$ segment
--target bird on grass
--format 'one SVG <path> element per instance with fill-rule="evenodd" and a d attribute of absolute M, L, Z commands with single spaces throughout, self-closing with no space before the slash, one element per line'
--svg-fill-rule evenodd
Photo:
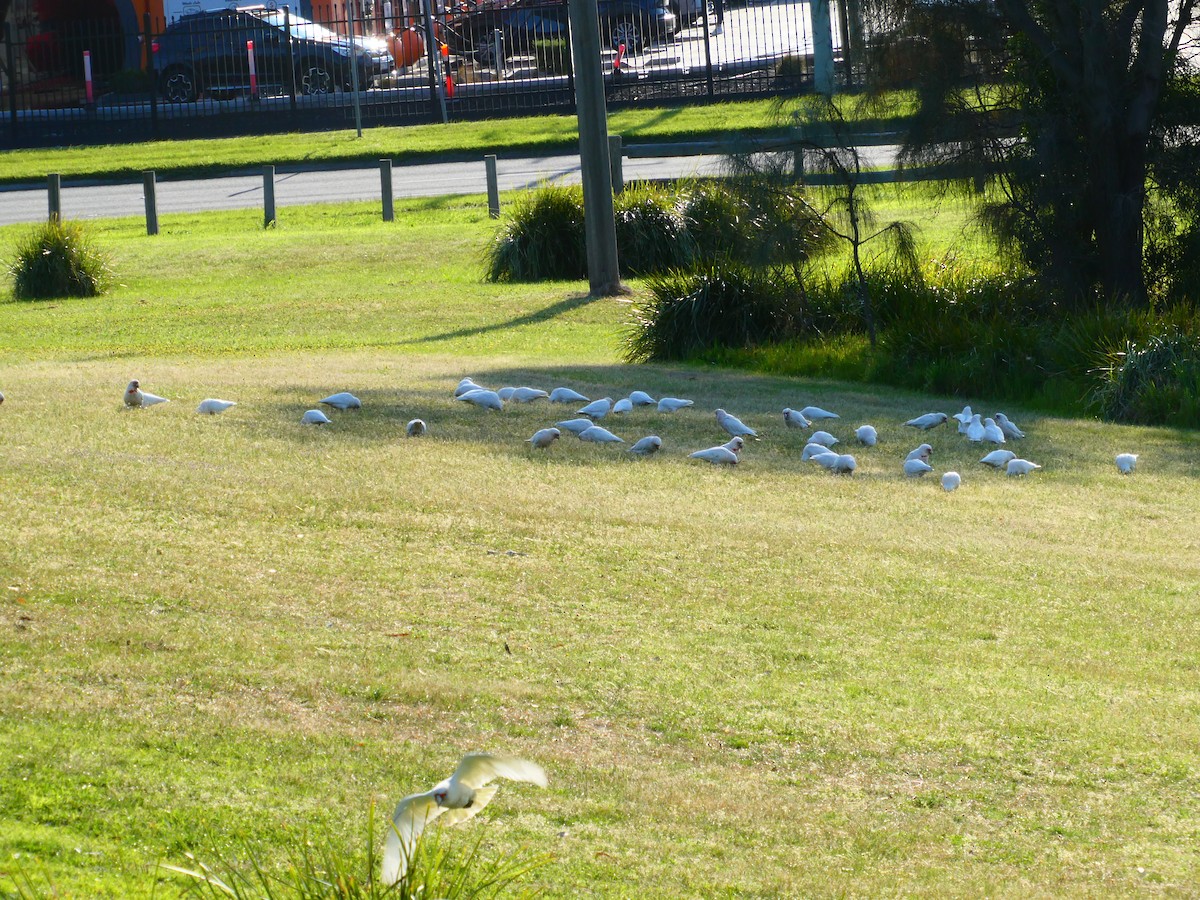
<path fill-rule="evenodd" d="M 831 452 L 827 446 L 818 443 L 810 442 L 803 448 L 801 456 L 801 461 L 808 461 L 813 457 L 824 453 Z"/>
<path fill-rule="evenodd" d="M 906 426 L 913 427 L 923 430 L 929 430 L 946 422 L 949 417 L 946 413 L 935 412 L 922 415 L 915 418 L 911 419 L 904 423 Z"/>
<path fill-rule="evenodd" d="M 723 409 L 716 409 L 715 416 L 718 423 L 726 432 L 735 437 L 757 437 L 757 432 L 744 424 L 736 417 L 728 413 Z"/>
<path fill-rule="evenodd" d="M 985 455 L 979 462 L 997 469 L 1005 468 L 1008 462 L 1015 458 L 1016 454 L 1009 450 L 1003 449 L 997 449 Z"/>
<path fill-rule="evenodd" d="M 1009 460 L 1006 466 L 1006 472 L 1008 476 L 1024 476 L 1043 467 L 1030 461 L 1017 458 Z"/>
<path fill-rule="evenodd" d="M 1126 475 L 1132 473 L 1136 465 L 1138 455 L 1130 453 L 1122 453 L 1115 456 L 1115 462 L 1119 472 Z"/>
<path fill-rule="evenodd" d="M 904 475 L 911 478 L 921 477 L 932 471 L 932 466 L 918 458 L 906 460 L 903 466 Z"/>
<path fill-rule="evenodd" d="M 475 816 L 490 803 L 499 788 L 491 782 L 501 778 L 547 787 L 548 781 L 544 769 L 536 763 L 516 757 L 471 753 L 464 757 L 453 774 L 427 792 L 406 796 L 396 806 L 385 843 L 382 865 L 382 880 L 385 885 L 393 885 L 404 877 L 421 833 L 432 822 L 439 819 L 446 825 L 457 825 Z"/>
<path fill-rule="evenodd" d="M 675 412 L 679 410 L 693 405 L 694 401 L 685 399 L 666 397 L 660 399 L 657 405 L 658 412 Z"/>
<path fill-rule="evenodd" d="M 483 386 L 476 383 L 469 376 L 462 379 L 457 386 L 454 393 L 456 399 L 470 390 L 485 389 Z"/>
<path fill-rule="evenodd" d="M 840 442 L 836 437 L 824 430 L 815 432 L 808 437 L 808 442 L 822 445 L 826 447 L 830 447 Z"/>
<path fill-rule="evenodd" d="M 955 490 L 961 485 L 961 476 L 956 472 L 951 471 L 943 474 L 941 481 L 942 486 L 945 491 L 950 492 Z"/>
<path fill-rule="evenodd" d="M 966 427 L 966 432 L 967 439 L 971 442 L 982 442 L 985 435 L 985 427 L 981 420 L 981 414 L 974 414 Z"/>
<path fill-rule="evenodd" d="M 625 443 L 622 439 L 600 426 L 596 425 L 592 426 L 578 433 L 578 437 L 581 441 L 599 443 Z"/>
<path fill-rule="evenodd" d="M 852 474 L 856 469 L 857 465 L 854 456 L 849 454 L 840 454 L 837 459 L 831 470 L 838 474 Z"/>
<path fill-rule="evenodd" d="M 1022 439 L 1027 435 L 1018 427 L 1002 412 L 995 413 L 995 421 L 1007 438 L 1017 440 Z"/>
<path fill-rule="evenodd" d="M 839 419 L 839 415 L 815 406 L 807 406 L 800 411 L 801 415 L 811 421 L 817 421 L 833 419 Z"/>
<path fill-rule="evenodd" d="M 406 433 L 408 437 L 419 437 L 425 435 L 428 430 L 427 424 L 422 420 L 418 418 L 408 422 L 406 426 Z"/>
<path fill-rule="evenodd" d="M 656 405 L 657 401 L 652 398 L 647 392 L 636 390 L 629 395 L 629 399 L 634 406 L 641 406 Z"/>
<path fill-rule="evenodd" d="M 171 402 L 167 399 L 141 390 L 139 381 L 135 379 L 129 382 L 124 397 L 124 402 L 127 407 L 134 408 L 142 408 L 164 403 Z"/>
<path fill-rule="evenodd" d="M 740 436 L 735 435 L 727 442 L 721 446 L 739 455 L 744 447 L 744 439 Z"/>
<path fill-rule="evenodd" d="M 340 410 L 344 410 L 352 408 L 361 408 L 362 404 L 359 398 L 348 392 L 339 392 L 323 399 L 318 402 Z"/>
<path fill-rule="evenodd" d="M 544 449 L 548 447 L 560 437 L 561 433 L 560 429 L 556 427 L 551 427 L 536 431 L 532 437 L 526 440 L 533 448 Z"/>
<path fill-rule="evenodd" d="M 806 429 L 812 424 L 800 411 L 789 408 L 783 408 L 783 414 L 785 425 L 790 428 Z"/>
<path fill-rule="evenodd" d="M 212 398 L 202 400 L 195 411 L 200 414 L 214 415 L 222 413 L 236 405 L 236 401 L 229 401 Z"/>
<path fill-rule="evenodd" d="M 576 411 L 578 415 L 590 417 L 594 420 L 598 420 L 603 418 L 612 410 L 613 402 L 611 398 L 605 397 L 590 403 Z"/>
<path fill-rule="evenodd" d="M 724 446 L 718 446 L 694 452 L 689 454 L 689 458 L 700 459 L 716 465 L 737 465 L 740 455 Z"/>
<path fill-rule="evenodd" d="M 593 427 L 594 424 L 592 420 L 587 418 L 576 418 L 555 423 L 557 428 L 567 431 L 577 435 L 589 428 Z"/>
<path fill-rule="evenodd" d="M 627 397 L 615 401 L 610 412 L 615 415 L 627 413 L 633 410 L 633 403 L 631 399 Z"/>
<path fill-rule="evenodd" d="M 1002 444 L 1006 442 L 1005 434 L 998 424 L 991 417 L 984 419 L 984 429 L 983 440 L 998 444 Z"/>
<path fill-rule="evenodd" d="M 320 425 L 329 424 L 331 421 L 322 411 L 314 409 L 305 412 L 302 417 L 302 423 L 307 424 Z"/>
<path fill-rule="evenodd" d="M 973 413 L 970 405 L 965 405 L 963 410 L 951 417 L 958 422 L 958 433 L 965 435 L 966 427 L 972 419 Z"/>
<path fill-rule="evenodd" d="M 660 437 L 653 435 L 642 438 L 626 451 L 638 456 L 649 456 L 659 451 L 662 446 L 662 441 Z"/>
<path fill-rule="evenodd" d="M 503 402 L 499 396 L 498 392 L 485 389 L 473 389 L 457 397 L 460 401 L 467 402 L 482 408 L 499 410 L 503 410 Z"/>
<path fill-rule="evenodd" d="M 871 447 L 876 446 L 878 441 L 878 434 L 876 429 L 870 425 L 864 425 L 855 430 L 855 435 L 861 445 Z"/>
<path fill-rule="evenodd" d="M 549 396 L 550 401 L 556 403 L 585 403 L 589 402 L 589 398 L 567 387 L 559 387 L 552 390 Z"/>
<path fill-rule="evenodd" d="M 906 457 L 906 461 L 917 460 L 924 461 L 927 465 L 930 461 L 932 456 L 932 446 L 926 443 L 924 443 L 908 453 Z"/>

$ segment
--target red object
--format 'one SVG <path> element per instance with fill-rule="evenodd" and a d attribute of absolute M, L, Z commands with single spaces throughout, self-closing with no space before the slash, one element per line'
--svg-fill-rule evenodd
<path fill-rule="evenodd" d="M 257 98 L 258 96 L 258 88 L 254 52 L 254 47 L 253 40 L 247 40 L 246 45 L 247 52 L 251 92 L 251 96 Z"/>
<path fill-rule="evenodd" d="M 446 80 L 446 94 L 447 98 L 453 98 L 455 89 L 453 79 L 451 75 L 447 73 Z"/>
<path fill-rule="evenodd" d="M 613 68 L 614 73 L 619 73 L 621 68 L 622 58 L 626 49 L 625 43 L 620 43 L 617 53 L 614 59 Z"/>
<path fill-rule="evenodd" d="M 90 51 L 85 50 L 83 53 L 84 76 L 86 97 L 87 103 L 90 104 L 94 102 L 94 92 Z"/>
<path fill-rule="evenodd" d="M 388 46 L 397 68 L 407 68 L 423 57 L 424 53 L 424 41 L 418 32 L 411 27 L 400 31 L 387 37 Z"/>

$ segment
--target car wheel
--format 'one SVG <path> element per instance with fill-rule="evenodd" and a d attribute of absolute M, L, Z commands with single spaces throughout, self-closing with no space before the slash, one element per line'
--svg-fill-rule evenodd
<path fill-rule="evenodd" d="M 619 49 L 621 44 L 625 44 L 625 52 L 630 54 L 639 52 L 642 48 L 645 38 L 641 23 L 633 19 L 623 19 L 613 24 L 611 32 L 611 44 L 614 50 Z"/>
<path fill-rule="evenodd" d="M 329 94 L 335 90 L 335 81 L 329 70 L 324 64 L 317 62 L 303 63 L 297 70 L 296 83 L 298 92 L 307 96 Z"/>
<path fill-rule="evenodd" d="M 175 66 L 166 70 L 161 77 L 161 91 L 163 96 L 168 102 L 177 103 L 188 103 L 193 102 L 197 99 L 198 91 L 194 75 L 190 69 L 182 66 Z"/>
<path fill-rule="evenodd" d="M 476 61 L 479 65 L 488 68 L 495 67 L 501 57 L 503 51 L 502 40 L 494 31 L 478 36 L 473 45 L 473 54 Z"/>

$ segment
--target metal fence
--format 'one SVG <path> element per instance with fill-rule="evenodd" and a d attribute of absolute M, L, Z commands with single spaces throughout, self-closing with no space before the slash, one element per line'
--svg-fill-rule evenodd
<path fill-rule="evenodd" d="M 139 34 L 122 30 L 116 21 L 82 22 L 28 34 L 5 27 L 0 105 L 0 144 L 8 148 L 342 128 L 574 110 L 574 83 L 566 0 L 467 0 L 440 10 L 425 0 L 423 13 L 409 18 L 347 15 L 313 23 L 284 6 L 244 7 L 186 16 L 168 24 L 145 17 Z M 809 3 L 791 0 L 738 5 L 700 0 L 600 0 L 602 55 L 609 105 L 691 102 L 797 93 L 812 85 L 812 47 Z"/>

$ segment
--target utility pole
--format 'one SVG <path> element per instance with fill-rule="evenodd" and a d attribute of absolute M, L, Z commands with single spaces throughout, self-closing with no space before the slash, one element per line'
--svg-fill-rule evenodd
<path fill-rule="evenodd" d="M 615 230 L 612 186 L 603 75 L 601 68 L 598 0 L 568 0 L 571 48 L 573 56 L 584 204 L 586 251 L 591 296 L 613 296 L 630 292 L 620 281 Z"/>

